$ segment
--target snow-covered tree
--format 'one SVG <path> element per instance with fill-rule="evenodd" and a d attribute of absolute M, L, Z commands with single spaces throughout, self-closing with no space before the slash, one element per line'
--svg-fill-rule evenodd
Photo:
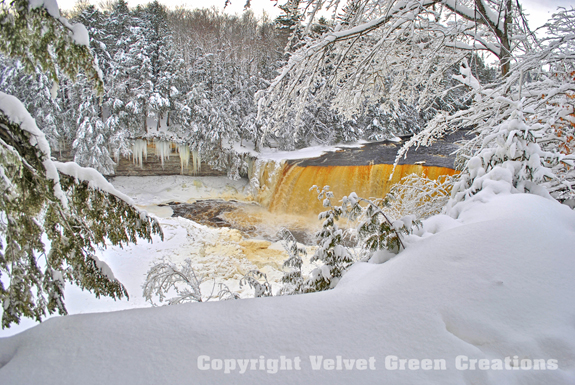
<path fill-rule="evenodd" d="M 328 210 L 319 214 L 319 220 L 323 220 L 322 229 L 317 232 L 316 237 L 318 241 L 318 247 L 314 254 L 310 259 L 311 262 L 319 261 L 323 264 L 312 271 L 311 275 L 305 282 L 306 291 L 320 291 L 329 289 L 335 287 L 342 275 L 352 264 L 354 260 L 350 252 L 343 244 L 346 235 L 344 230 L 338 226 L 337 221 L 345 215 L 344 209 L 340 206 L 336 206 L 332 205 L 331 200 L 335 196 L 329 190 L 329 186 L 325 186 L 320 190 L 318 186 L 314 186 L 309 190 L 314 189 L 318 192 L 318 199 L 323 201 L 323 204 Z"/>
<path fill-rule="evenodd" d="M 285 260 L 283 264 L 283 268 L 288 270 L 284 274 L 281 280 L 283 285 L 279 292 L 280 295 L 287 295 L 300 294 L 305 292 L 304 278 L 301 270 L 303 263 L 302 257 L 307 255 L 305 248 L 301 247 L 291 232 L 287 229 L 283 227 L 278 234 L 282 245 L 288 254 L 288 259 Z"/>
<path fill-rule="evenodd" d="M 202 302 L 210 299 L 203 297 L 200 286 L 202 282 L 202 277 L 198 277 L 193 267 L 190 259 L 186 259 L 183 264 L 179 265 L 169 261 L 161 261 L 152 266 L 148 272 L 143 288 L 143 295 L 146 300 L 155 306 L 154 297 L 158 297 L 158 301 L 161 303 L 165 301 L 170 305 L 188 302 Z M 172 290 L 175 295 L 167 300 L 166 297 Z"/>
<path fill-rule="evenodd" d="M 15 97 L 0 93 L 0 261 L 0 272 L 3 276 L 0 285 L 0 300 L 3 306 L 2 327 L 18 323 L 23 315 L 40 321 L 48 313 L 66 314 L 63 295 L 65 281 L 73 283 L 94 293 L 97 297 L 104 295 L 119 299 L 127 295 L 126 289 L 113 275 L 109 267 L 96 257 L 96 249 L 110 245 L 123 245 L 141 238 L 151 240 L 153 233 L 162 234 L 157 222 L 132 206 L 129 198 L 118 192 L 96 170 L 83 168 L 74 163 L 61 163 L 52 161 L 50 147 L 45 137 L 21 102 Z M 95 82 L 96 88 L 101 91 L 102 87 L 98 69 L 88 48 L 88 36 L 85 27 L 77 24 L 73 25 L 60 16 L 56 2 L 35 3 L 37 7 L 24 0 L 7 3 L 2 1 L 0 11 L 0 51 L 20 59 L 26 68 L 33 72 L 38 67 L 49 74 L 54 82 L 59 82 L 62 73 L 71 78 L 82 71 Z M 43 237 L 47 239 L 49 246 L 44 244 Z"/>
<path fill-rule="evenodd" d="M 74 156 L 74 162 L 82 166 L 94 168 L 105 175 L 113 175 L 115 163 L 111 158 L 108 148 L 108 144 L 112 135 L 110 128 L 104 116 L 103 106 L 99 102 L 100 98 L 96 95 L 86 82 L 85 75 L 79 74 L 75 83 L 69 83 L 68 88 L 69 96 L 73 98 L 72 109 L 74 118 L 76 125 L 75 135 L 72 145 Z"/>
<path fill-rule="evenodd" d="M 453 184 L 453 177 L 449 176 L 443 176 L 437 180 L 433 180 L 421 175 L 411 174 L 401 179 L 398 184 L 394 185 L 386 196 L 387 204 L 384 210 L 389 213 L 392 218 L 401 218 L 408 215 L 414 215 L 418 220 L 427 218 L 436 214 L 440 214 L 448 202 L 451 195 Z"/>
<path fill-rule="evenodd" d="M 18 98 L 26 107 L 46 136 L 52 148 L 57 150 L 61 150 L 69 129 L 66 121 L 62 115 L 62 110 L 57 91 L 58 87 L 40 67 L 36 67 L 33 73 L 27 72 L 20 61 L 1 56 L 0 59 L 0 90 L 5 93 L 12 95 Z"/>
<path fill-rule="evenodd" d="M 140 53 L 148 56 L 150 72 L 146 81 L 151 83 L 146 103 L 148 110 L 148 116 L 156 121 L 158 125 L 156 129 L 160 127 L 161 122 L 165 119 L 168 126 L 170 125 L 169 115 L 174 103 L 173 98 L 180 93 L 175 86 L 176 77 L 180 75 L 180 68 L 183 63 L 173 44 L 172 33 L 168 26 L 167 11 L 157 0 L 148 4 L 145 8 L 136 10 L 136 14 L 140 20 L 140 27 L 139 32 L 144 33 L 145 45 Z"/>
<path fill-rule="evenodd" d="M 106 125 L 111 133 L 109 144 L 111 153 L 118 163 L 120 156 L 127 156 L 131 154 L 131 147 L 130 139 L 135 128 L 140 120 L 126 109 L 126 105 L 130 102 L 130 83 L 128 54 L 132 38 L 130 27 L 133 23 L 133 18 L 125 0 L 118 0 L 113 3 L 103 19 L 102 30 L 106 31 L 106 37 L 102 39 L 111 57 L 109 69 L 104 73 L 106 86 L 103 104 L 107 114 Z"/>
<path fill-rule="evenodd" d="M 90 47 L 96 62 L 102 72 L 104 82 L 104 91 L 103 95 L 97 95 L 91 88 L 87 78 L 84 74 L 79 74 L 73 82 L 68 82 L 63 91 L 67 93 L 67 109 L 75 126 L 72 148 L 75 162 L 84 167 L 91 167 L 106 175 L 113 175 L 115 164 L 110 153 L 109 145 L 113 130 L 117 127 L 112 124 L 113 120 L 108 120 L 109 110 L 109 87 L 106 83 L 109 78 L 110 71 L 113 66 L 112 57 L 106 44 L 109 39 L 107 31 L 103 28 L 105 16 L 91 4 L 84 8 L 78 8 L 78 14 L 73 19 L 86 27 L 90 35 Z"/>
<path fill-rule="evenodd" d="M 428 123 L 426 130 L 414 137 L 407 145 L 427 145 L 446 133 L 465 127 L 472 127 L 475 135 L 459 152 L 459 164 L 463 172 L 454 185 L 451 205 L 472 196 L 492 180 L 505 181 L 514 192 L 529 192 L 553 197 L 561 201 L 572 199 L 574 195 L 573 185 L 575 176 L 573 169 L 574 112 L 575 84 L 575 50 L 572 42 L 575 11 L 564 10 L 555 15 L 548 25 L 548 37 L 543 40 L 540 47 L 521 57 L 502 83 L 491 86 L 484 86 L 475 78 L 466 62 L 461 65 L 461 75 L 453 77 L 470 88 L 474 99 L 470 108 L 453 113 L 441 113 Z"/>
<path fill-rule="evenodd" d="M 258 270 L 250 270 L 240 281 L 240 287 L 248 286 L 254 290 L 254 297 L 268 297 L 273 296 L 271 284 L 268 282 L 266 274 L 263 273 Z M 264 280 L 261 283 L 260 280 Z"/>
<path fill-rule="evenodd" d="M 254 94 L 269 85 L 269 80 L 275 76 L 274 70 L 279 66 L 278 61 L 283 56 L 283 45 L 279 41 L 277 32 L 269 20 L 257 20 L 251 12 L 246 12 L 240 17 L 221 14 L 214 10 L 187 10 L 181 9 L 169 14 L 171 28 L 174 32 L 173 39 L 179 47 L 180 54 L 184 62 L 184 72 L 177 84 L 179 94 L 175 101 L 174 122 L 178 128 L 174 128 L 174 132 L 193 149 L 199 151 L 212 168 L 228 171 L 229 176 L 235 177 L 242 162 L 232 147 L 232 143 L 239 142 L 245 144 L 252 142 L 259 136 L 261 124 L 256 118 L 257 107 L 254 102 Z"/>
<path fill-rule="evenodd" d="M 374 104 L 384 95 L 388 100 L 387 110 L 398 109 L 400 103 L 417 106 L 420 111 L 429 108 L 437 98 L 438 93 L 447 92 L 444 75 L 456 64 L 473 52 L 484 51 L 499 59 L 502 75 L 508 76 L 513 61 L 519 52 L 527 52 L 535 41 L 527 28 L 520 8 L 512 0 L 373 0 L 362 2 L 344 2 L 313 0 L 304 5 L 309 12 L 307 21 L 308 31 L 322 7 L 327 6 L 336 16 L 342 7 L 346 8 L 346 20 L 341 20 L 319 38 L 311 39 L 291 57 L 280 74 L 260 99 L 260 115 L 270 115 L 274 121 L 281 122 L 295 110 L 299 114 L 307 106 L 308 92 L 313 91 L 316 98 L 331 101 L 333 107 L 349 118 L 358 111 L 366 100 Z"/>

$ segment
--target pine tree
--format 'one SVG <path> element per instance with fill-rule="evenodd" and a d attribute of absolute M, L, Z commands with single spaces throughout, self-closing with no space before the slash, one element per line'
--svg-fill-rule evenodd
<path fill-rule="evenodd" d="M 50 144 L 53 149 L 62 149 L 65 139 L 70 128 L 62 115 L 61 101 L 58 97 L 56 84 L 51 80 L 46 72 L 42 71 L 40 67 L 36 67 L 33 73 L 26 71 L 20 61 L 0 56 L 0 90 L 8 94 L 15 96 L 24 104 L 46 136 Z"/>
<path fill-rule="evenodd" d="M 110 144 L 110 150 L 117 163 L 121 156 L 127 156 L 131 154 L 130 129 L 130 122 L 138 119 L 125 109 L 130 100 L 129 64 L 128 55 L 131 36 L 131 26 L 135 23 L 125 0 L 118 0 L 112 4 L 111 10 L 104 17 L 102 30 L 106 31 L 106 36 L 102 39 L 111 57 L 109 70 L 104 73 L 106 86 L 103 104 L 108 114 L 106 125 L 111 133 Z"/>
<path fill-rule="evenodd" d="M 318 199 L 323 200 L 323 204 L 328 210 L 319 214 L 319 219 L 324 221 L 322 225 L 322 229 L 316 234 L 318 241 L 318 248 L 310 260 L 311 262 L 320 261 L 324 264 L 320 267 L 315 269 L 305 283 L 308 291 L 320 291 L 329 289 L 335 287 L 345 270 L 349 268 L 354 261 L 351 254 L 343 244 L 345 235 L 343 230 L 337 225 L 337 221 L 344 215 L 344 211 L 341 206 L 333 206 L 331 200 L 334 196 L 327 185 L 320 191 L 319 187 L 313 186 L 310 190 L 315 189 L 318 193 Z"/>
<path fill-rule="evenodd" d="M 68 83 L 70 110 L 73 114 L 73 119 L 76 124 L 75 136 L 72 145 L 75 162 L 84 167 L 91 167 L 106 175 L 113 175 L 115 164 L 111 158 L 108 147 L 114 127 L 113 120 L 107 120 L 105 109 L 109 109 L 109 86 L 105 83 L 103 95 L 97 96 L 91 88 L 85 75 L 79 74 L 74 83 Z M 101 28 L 104 17 L 93 5 L 80 10 L 80 12 L 74 19 L 86 26 L 91 37 L 90 42 L 91 50 L 103 74 L 109 74 L 113 65 L 111 56 L 104 41 L 107 37 L 106 31 Z M 108 80 L 109 76 L 104 76 L 104 80 Z"/>
<path fill-rule="evenodd" d="M 302 15 L 299 11 L 300 0 L 289 0 L 284 4 L 277 7 L 284 12 L 275 19 L 276 27 L 280 32 L 285 43 L 285 52 L 293 52 L 300 47 L 303 35 L 303 29 L 301 26 Z"/>
<path fill-rule="evenodd" d="M 66 314 L 63 292 L 65 282 L 71 282 L 94 293 L 97 297 L 104 295 L 119 299 L 127 295 L 126 289 L 113 275 L 108 266 L 97 258 L 96 249 L 112 245 L 123 245 L 141 238 L 151 240 L 153 233 L 162 234 L 157 222 L 132 206 L 128 198 L 119 193 L 95 170 L 82 168 L 74 163 L 61 163 L 52 161 L 50 147 L 45 137 L 20 101 L 12 96 L 0 92 L 0 213 L 0 273 L 4 275 L 0 285 L 0 300 L 3 306 L 2 327 L 18 323 L 23 315 L 40 321 L 48 313 Z M 19 59 L 31 71 L 38 67 L 47 72 L 54 82 L 59 82 L 61 72 L 73 79 L 82 70 L 98 91 L 103 91 L 102 83 L 88 47 L 87 30 L 81 25 L 72 25 L 60 16 L 57 9 L 30 7 L 28 1 L 15 1 L 8 4 L 2 2 L 0 13 L 0 50 Z M 45 245 L 42 240 L 45 235 L 50 245 Z"/>
<path fill-rule="evenodd" d="M 161 122 L 164 118 L 168 118 L 167 122 L 169 125 L 169 113 L 172 108 L 173 103 L 171 95 L 178 93 L 177 89 L 172 90 L 174 87 L 174 78 L 178 71 L 179 59 L 174 55 L 172 35 L 168 27 L 166 11 L 165 7 L 159 4 L 157 0 L 147 5 L 140 13 L 141 23 L 141 31 L 145 33 L 147 47 L 146 52 L 149 56 L 150 76 L 147 80 L 151 85 L 147 99 L 148 113 L 149 117 L 157 121 L 157 130 L 160 128 Z"/>
<path fill-rule="evenodd" d="M 281 295 L 291 295 L 304 293 L 306 290 L 301 270 L 303 263 L 302 257 L 307 255 L 305 248 L 299 246 L 293 234 L 287 229 L 283 228 L 278 234 L 281 240 L 282 245 L 288 254 L 288 259 L 283 264 L 283 268 L 288 270 L 284 274 L 281 280 L 283 285 L 279 293 Z"/>

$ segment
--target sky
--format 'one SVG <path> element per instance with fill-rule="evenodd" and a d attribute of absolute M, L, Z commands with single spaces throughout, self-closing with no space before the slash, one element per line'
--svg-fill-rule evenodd
<path fill-rule="evenodd" d="M 528 16 L 530 27 L 534 29 L 544 24 L 559 7 L 563 7 L 568 9 L 575 6 L 575 0 L 519 0 Z"/>
<path fill-rule="evenodd" d="M 575 0 L 519 0 L 525 10 L 529 15 L 528 19 L 532 28 L 536 28 L 545 23 L 545 22 L 557 8 L 561 6 L 566 8 L 575 7 Z M 184 5 L 188 8 L 208 8 L 214 6 L 223 10 L 224 8 L 225 0 L 160 0 L 160 3 L 173 7 Z M 261 15 L 264 10 L 272 19 L 280 14 L 280 10 L 276 5 L 276 0 L 252 0 L 252 9 L 256 14 Z M 245 0 L 231 0 L 231 4 L 224 11 L 231 14 L 241 13 L 245 4 Z M 77 0 L 57 0 L 61 9 L 71 9 Z M 126 0 L 130 6 L 147 3 L 151 0 Z M 91 3 L 98 4 L 99 0 L 90 0 Z M 279 0 L 280 4 L 284 4 L 285 0 Z"/>

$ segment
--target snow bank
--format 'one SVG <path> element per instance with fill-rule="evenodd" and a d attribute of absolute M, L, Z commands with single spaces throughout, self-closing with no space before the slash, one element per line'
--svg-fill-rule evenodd
<path fill-rule="evenodd" d="M 407 250 L 383 264 L 356 264 L 333 291 L 305 295 L 195 304 L 53 318 L 16 336 L 0 340 L 0 377 L 4 383 L 83 384 L 172 384 L 259 383 L 278 384 L 301 383 L 328 384 L 571 384 L 575 382 L 575 255 L 571 244 L 575 234 L 575 213 L 558 203 L 528 194 L 509 194 L 489 197 L 486 203 L 476 203 L 459 209 L 459 218 L 437 217 L 423 229 L 419 237 L 412 237 Z M 516 363 L 538 363 L 539 370 L 514 368 Z M 439 370 L 424 370 L 430 363 L 426 359 L 436 360 Z M 281 370 L 278 365 L 282 355 L 286 369 L 288 359 L 292 370 Z M 246 358 L 255 361 L 240 372 Z M 323 358 L 320 371 L 313 369 Z M 400 359 L 412 359 L 404 362 L 402 371 Z"/>

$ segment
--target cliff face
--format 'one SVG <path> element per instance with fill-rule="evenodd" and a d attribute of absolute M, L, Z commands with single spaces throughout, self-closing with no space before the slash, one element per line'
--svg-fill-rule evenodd
<path fill-rule="evenodd" d="M 160 152 L 156 142 L 149 141 L 145 149 L 140 148 L 142 159 L 141 165 L 137 159 L 120 157 L 115 170 L 115 174 L 109 176 L 153 176 L 176 175 L 199 176 L 226 176 L 225 171 L 219 171 L 213 169 L 199 159 L 194 159 L 194 154 L 187 152 L 188 162 L 182 162 L 181 158 L 176 145 L 168 142 L 161 142 L 166 145 Z M 60 151 L 54 151 L 54 155 L 58 161 L 67 162 L 74 161 L 74 156 L 72 152 L 69 148 L 65 148 Z"/>
<path fill-rule="evenodd" d="M 198 171 L 194 172 L 191 166 L 191 161 L 189 166 L 182 169 L 178 153 L 171 153 L 169 158 L 164 158 L 164 164 L 162 165 L 161 161 L 155 154 L 154 150 L 149 147 L 147 157 L 143 162 L 141 166 L 133 162 L 131 159 L 121 158 L 116 168 L 115 176 L 150 176 L 173 175 L 204 176 L 226 176 L 225 172 L 211 169 L 207 164 L 202 162 Z"/>

